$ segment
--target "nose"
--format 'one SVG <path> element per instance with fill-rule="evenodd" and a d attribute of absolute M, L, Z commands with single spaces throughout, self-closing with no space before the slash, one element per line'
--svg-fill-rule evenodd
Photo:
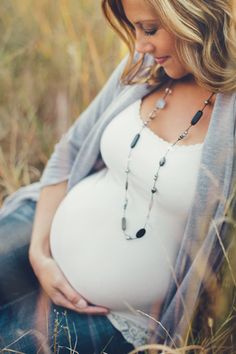
<path fill-rule="evenodd" d="M 148 53 L 152 53 L 154 50 L 154 45 L 151 43 L 149 38 L 145 36 L 137 35 L 136 34 L 135 47 L 136 51 L 142 54 Z"/>

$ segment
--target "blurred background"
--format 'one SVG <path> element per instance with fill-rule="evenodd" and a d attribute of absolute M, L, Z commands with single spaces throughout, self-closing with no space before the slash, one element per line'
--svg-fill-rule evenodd
<path fill-rule="evenodd" d="M 38 179 L 55 143 L 98 92 L 114 68 L 127 51 L 125 47 L 103 18 L 99 0 L 1 0 L 0 7 L 0 156 L 0 206 L 5 197 L 20 187 Z"/>
<path fill-rule="evenodd" d="M 53 149 L 54 145 L 78 116 L 81 111 L 90 103 L 117 64 L 127 51 L 125 47 L 103 18 L 99 0 L 1 0 L 0 5 L 0 183 L 0 207 L 5 197 L 17 189 L 22 185 L 26 185 L 39 179 L 42 171 Z M 236 336 L 232 337 L 232 332 L 236 333 L 235 304 L 235 275 L 236 263 L 235 252 L 236 242 L 231 252 L 232 265 L 229 272 L 228 264 L 222 272 L 225 273 L 223 285 L 220 289 L 217 304 L 213 311 L 217 320 L 219 331 L 212 333 L 212 319 L 206 310 L 206 301 L 203 305 L 204 319 L 200 322 L 205 323 L 201 329 L 205 338 L 211 339 L 214 347 L 210 353 L 225 353 L 221 348 L 227 344 L 231 349 L 227 349 L 226 353 L 236 353 L 234 341 Z M 232 235 L 236 232 L 233 228 Z"/>

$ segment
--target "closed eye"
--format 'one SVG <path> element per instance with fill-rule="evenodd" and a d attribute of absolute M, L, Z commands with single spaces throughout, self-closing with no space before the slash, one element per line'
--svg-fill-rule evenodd
<path fill-rule="evenodd" d="M 157 30 L 156 27 L 155 29 L 147 30 L 145 30 L 143 29 L 145 36 L 152 36 L 156 34 Z"/>

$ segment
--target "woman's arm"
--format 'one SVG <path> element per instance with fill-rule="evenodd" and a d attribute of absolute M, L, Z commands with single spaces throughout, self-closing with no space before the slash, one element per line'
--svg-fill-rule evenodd
<path fill-rule="evenodd" d="M 40 182 L 42 187 L 36 211 L 31 243 L 29 252 L 29 256 L 33 269 L 43 288 L 52 300 L 56 304 L 73 309 L 89 313 L 104 313 L 108 312 L 104 308 L 87 306 L 84 311 L 75 306 L 82 298 L 71 286 L 65 278 L 63 274 L 51 256 L 49 240 L 50 231 L 53 218 L 58 207 L 65 195 L 67 190 L 67 182 L 70 176 L 72 167 L 78 153 L 86 137 L 95 123 L 107 108 L 114 98 L 115 99 L 122 88 L 120 81 L 120 77 L 127 60 L 127 56 L 115 70 L 101 91 L 85 111 L 80 116 L 69 130 L 55 147 L 55 149 L 44 171 Z"/>
<path fill-rule="evenodd" d="M 45 187 L 42 189 L 37 206 L 36 211 L 32 234 L 32 237 L 29 252 L 29 258 L 33 269 L 41 285 L 44 290 L 55 304 L 80 312 L 94 314 L 104 314 L 108 313 L 108 310 L 104 308 L 96 306 L 88 306 L 87 302 L 75 290 L 69 283 L 51 255 L 49 240 L 52 221 L 56 211 L 59 205 L 65 196 L 67 188 L 67 181 L 58 184 Z"/>
<path fill-rule="evenodd" d="M 54 185 L 48 186 L 42 189 L 40 195 L 39 200 L 37 204 L 35 217 L 32 234 L 30 249 L 30 257 L 34 257 L 34 254 L 37 253 L 43 254 L 47 257 L 51 255 L 49 244 L 49 240 L 48 236 L 50 232 L 52 221 L 58 206 L 64 198 L 66 194 L 67 186 L 67 181 Z"/>

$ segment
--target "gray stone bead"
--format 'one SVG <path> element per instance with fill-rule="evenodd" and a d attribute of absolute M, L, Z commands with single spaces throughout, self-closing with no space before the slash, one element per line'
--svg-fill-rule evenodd
<path fill-rule="evenodd" d="M 158 100 L 156 104 L 156 107 L 160 109 L 163 109 L 165 107 L 166 103 L 166 101 L 162 98 Z"/>
<path fill-rule="evenodd" d="M 125 231 L 127 227 L 127 222 L 125 217 L 123 217 L 122 220 L 122 230 Z"/>

